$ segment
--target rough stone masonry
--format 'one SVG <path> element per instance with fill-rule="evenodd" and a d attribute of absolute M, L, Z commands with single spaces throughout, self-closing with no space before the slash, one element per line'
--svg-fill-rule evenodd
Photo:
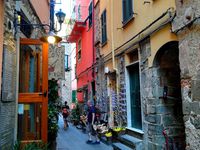
<path fill-rule="evenodd" d="M 185 128 L 186 138 L 186 150 L 198 150 L 200 147 L 200 43 L 199 45 L 200 37 L 200 1 L 198 0 L 176 0 L 177 12 L 176 17 L 173 22 L 173 31 L 177 34 L 179 41 L 179 57 L 181 73 L 181 79 L 182 97 L 183 111 Z"/>

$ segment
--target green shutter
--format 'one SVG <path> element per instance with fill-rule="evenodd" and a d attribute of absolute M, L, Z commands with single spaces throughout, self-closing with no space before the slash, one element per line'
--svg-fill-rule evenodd
<path fill-rule="evenodd" d="M 122 0 L 122 4 L 123 16 L 123 23 L 127 23 L 125 22 L 127 21 L 131 18 L 133 14 L 132 1 L 133 0 Z"/>
<path fill-rule="evenodd" d="M 89 6 L 89 17 L 88 15 L 89 19 L 88 17 L 89 21 L 89 27 L 91 27 L 92 23 L 92 1 Z"/>
<path fill-rule="evenodd" d="M 105 43 L 107 41 L 107 37 L 106 24 L 106 10 L 104 11 L 103 12 L 101 16 L 101 20 L 102 30 L 102 43 Z"/>
<path fill-rule="evenodd" d="M 126 20 L 126 9 L 127 11 L 126 6 L 126 0 L 122 0 L 122 5 L 123 9 L 122 7 L 123 11 L 123 22 L 127 21 Z"/>
<path fill-rule="evenodd" d="M 76 90 L 73 90 L 72 93 L 72 103 L 75 103 L 76 101 Z"/>

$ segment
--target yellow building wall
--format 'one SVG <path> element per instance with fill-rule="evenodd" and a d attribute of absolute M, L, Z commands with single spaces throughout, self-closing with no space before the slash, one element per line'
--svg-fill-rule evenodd
<path fill-rule="evenodd" d="M 150 42 L 151 48 L 151 55 L 148 60 L 149 62 L 149 66 L 150 68 L 153 64 L 154 58 L 158 50 L 166 43 L 172 41 L 178 41 L 177 36 L 175 34 L 171 33 L 170 32 L 171 28 L 170 25 L 167 25 L 166 27 L 162 29 L 158 32 L 154 33 L 156 34 L 151 35 L 150 40 L 151 38 Z"/>
<path fill-rule="evenodd" d="M 102 11 L 103 12 L 106 8 L 106 13 L 107 21 L 106 19 L 107 23 L 106 21 L 107 25 L 107 45 L 106 43 L 103 47 L 102 45 L 101 54 L 103 54 L 105 56 L 109 54 L 111 51 L 111 20 L 110 22 L 111 17 L 111 13 L 110 9 L 111 5 L 111 1 L 109 0 L 101 0 L 100 3 L 100 9 L 99 18 L 101 18 Z"/>
<path fill-rule="evenodd" d="M 122 19 L 122 4 L 121 0 L 118 1 L 120 2 L 115 2 L 117 1 L 113 0 L 114 12 L 114 29 L 113 27 L 114 38 L 115 44 L 114 42 L 115 48 L 116 48 L 123 44 L 125 41 L 129 41 L 128 40 L 139 32 L 165 12 L 166 12 L 167 9 L 171 7 L 175 8 L 175 0 L 159 0 L 155 1 L 149 0 L 150 1 L 150 5 L 149 3 L 144 4 L 144 0 L 133 0 L 133 12 L 137 14 L 133 15 L 136 17 L 132 20 L 123 28 Z M 106 20 L 110 20 L 109 18 Z M 109 29 L 109 24 L 108 27 Z"/>
<path fill-rule="evenodd" d="M 134 19 L 132 20 L 127 24 L 123 27 L 122 20 L 122 0 L 101 0 L 100 3 L 100 18 L 102 13 L 106 8 L 107 14 L 107 44 L 101 47 L 101 53 L 105 56 L 111 53 L 112 51 L 112 45 L 111 30 L 113 33 L 113 49 L 117 48 L 130 39 L 155 20 L 165 12 L 171 7 L 175 9 L 175 0 L 157 0 L 155 1 L 149 0 L 150 3 L 145 3 L 144 5 L 144 0 L 133 0 L 133 12 L 136 13 Z M 171 35 L 170 31 L 170 27 L 168 27 L 164 29 L 159 31 L 151 37 L 152 39 L 151 44 L 153 53 L 150 62 L 151 65 L 152 63 L 153 57 L 158 49 L 155 48 L 158 48 L 167 41 L 174 40 L 175 38 L 176 40 L 175 35 Z M 112 24 L 111 13 L 111 9 L 113 9 L 113 22 Z M 124 50 L 124 47 L 122 47 L 122 48 L 118 50 Z M 165 38 L 162 34 L 166 35 Z M 113 23 L 113 29 L 111 26 Z M 128 46 L 131 42 L 127 44 Z M 162 39 L 159 38 L 162 37 Z M 112 8 L 111 6 L 112 3 Z"/>

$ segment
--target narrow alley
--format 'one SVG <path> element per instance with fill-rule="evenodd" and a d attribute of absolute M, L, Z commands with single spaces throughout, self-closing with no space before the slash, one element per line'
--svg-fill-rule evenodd
<path fill-rule="evenodd" d="M 200 150 L 200 41 L 200 0 L 0 0 L 0 150 Z M 58 114 L 62 114 L 64 118 L 70 118 L 71 122 L 67 130 L 64 130 L 63 118 Z M 89 135 L 78 128 L 85 129 L 88 125 Z M 91 135 L 96 135 L 96 140 L 91 141 Z"/>
<path fill-rule="evenodd" d="M 59 128 L 57 139 L 57 150 L 112 150 L 112 147 L 105 144 L 101 142 L 100 144 L 95 144 L 97 145 L 91 144 L 86 144 L 86 142 L 88 137 L 86 133 L 84 133 L 80 130 L 79 130 L 74 126 L 70 124 L 69 128 L 66 130 L 63 129 L 63 121 L 61 117 L 59 117 L 59 122 L 58 120 Z"/>

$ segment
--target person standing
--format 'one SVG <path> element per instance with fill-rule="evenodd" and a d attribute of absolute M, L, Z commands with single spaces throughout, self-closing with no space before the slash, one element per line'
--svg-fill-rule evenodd
<path fill-rule="evenodd" d="M 68 127 L 67 117 L 69 116 L 69 111 L 70 113 L 69 109 L 69 105 L 68 107 L 67 102 L 66 100 L 64 104 L 62 107 L 62 113 L 64 124 L 64 128 L 65 130 L 67 126 Z"/>
<path fill-rule="evenodd" d="M 87 118 L 87 124 L 88 136 L 89 138 L 86 142 L 86 143 L 91 144 L 100 144 L 100 141 L 98 137 L 97 132 L 93 127 L 94 124 L 95 126 L 96 116 L 95 117 L 96 113 L 95 106 L 91 103 L 93 102 L 89 100 L 87 103 L 88 107 Z M 92 135 L 95 136 L 95 140 L 96 139 L 93 143 L 92 136 Z"/>

